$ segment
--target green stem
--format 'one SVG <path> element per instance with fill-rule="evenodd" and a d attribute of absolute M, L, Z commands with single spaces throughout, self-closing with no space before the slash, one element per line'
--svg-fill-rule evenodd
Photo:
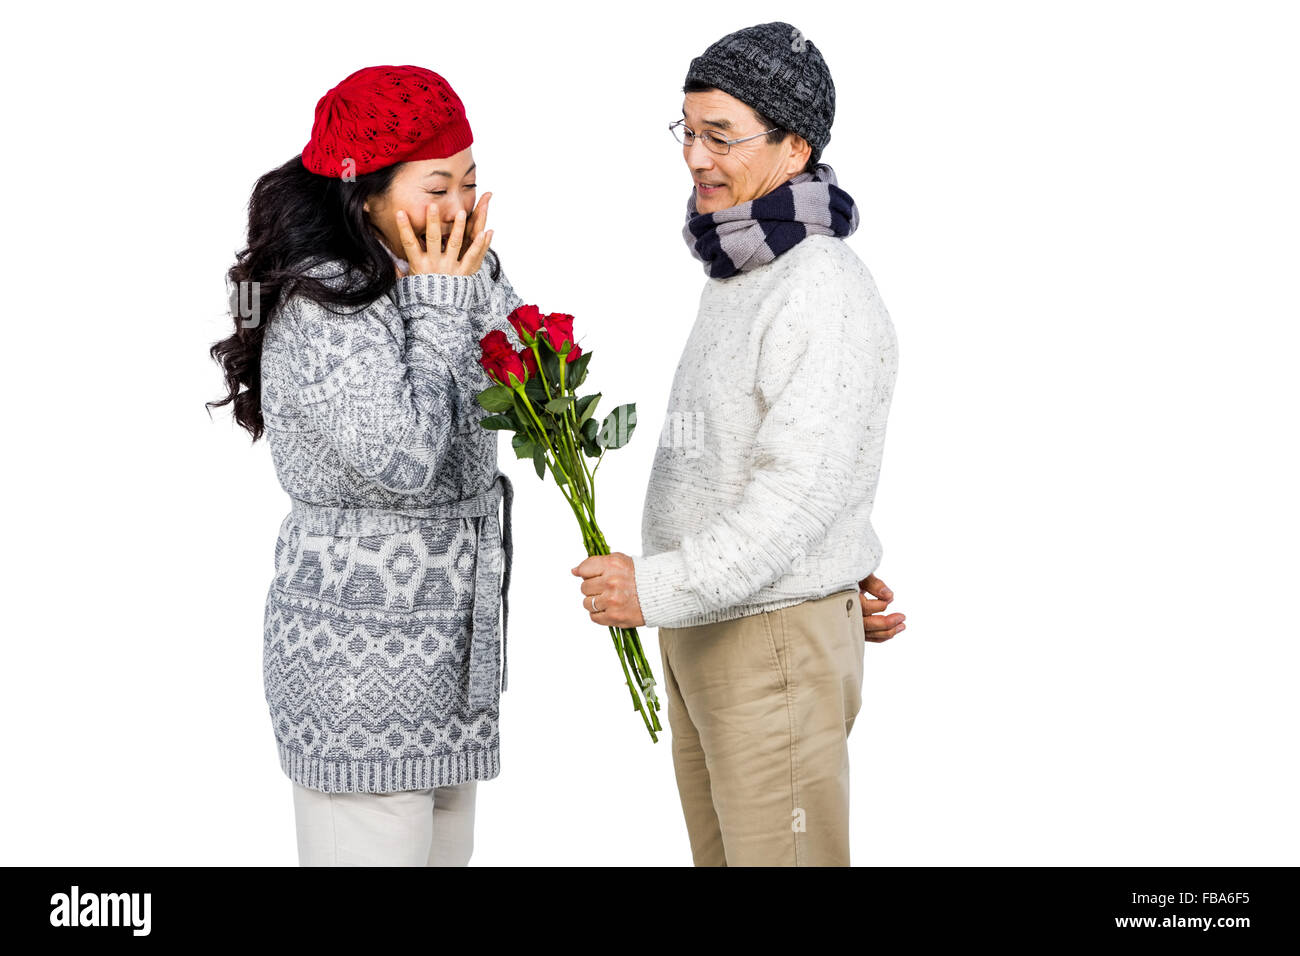
<path fill-rule="evenodd" d="M 580 526 L 588 555 L 608 555 L 611 549 L 596 521 L 594 475 L 607 449 L 603 449 L 595 467 L 588 472 L 584 453 L 574 447 L 576 420 L 572 402 L 564 409 L 564 427 L 559 429 L 562 448 L 569 454 L 561 456 L 559 449 L 551 444 L 550 437 L 521 384 L 515 388 L 537 429 L 537 436 L 533 437 L 531 428 L 525 429 L 530 439 L 540 442 L 551 455 L 544 458 Z M 642 700 L 646 679 L 653 680 L 652 672 L 635 628 L 608 627 L 634 707 L 640 713 L 653 742 L 658 742 L 657 732 L 663 729 L 656 712 L 660 709 L 658 698 Z M 545 379 L 535 339 L 532 347 L 549 401 L 552 393 Z M 560 389 L 565 394 L 565 357 L 560 355 Z"/>
<path fill-rule="evenodd" d="M 567 490 L 573 486 L 572 480 L 564 468 L 549 439 L 544 426 L 538 418 L 532 405 L 521 385 L 514 390 L 522 399 L 525 406 L 536 425 L 539 435 L 534 435 L 530 429 L 527 433 L 529 438 L 536 442 L 539 436 L 541 443 L 551 453 L 551 457 L 544 456 L 544 462 L 556 478 L 556 482 L 583 530 L 587 531 L 588 522 L 577 498 Z M 565 481 L 558 480 L 560 475 L 564 475 Z"/>
<path fill-rule="evenodd" d="M 584 494 L 594 502 L 594 488 L 590 488 L 590 476 L 586 470 L 585 462 L 574 446 L 572 433 L 561 428 L 561 438 L 570 456 L 570 466 L 575 459 L 582 470 L 583 481 L 578 484 Z M 540 351 L 538 337 L 534 336 L 529 346 L 534 355 L 540 376 L 549 401 L 554 397 L 548 380 L 545 374 Z M 564 379 L 567 363 L 564 356 L 558 356 L 560 363 L 560 394 L 565 395 Z M 566 410 L 566 417 L 569 422 L 573 423 L 572 402 Z M 574 472 L 574 478 L 578 477 L 576 468 L 570 467 L 568 471 Z"/>
<path fill-rule="evenodd" d="M 585 455 L 580 449 L 574 446 L 575 433 L 578 432 L 574 408 L 576 401 L 566 403 L 564 416 L 570 428 L 563 430 L 571 453 L 581 468 L 584 476 L 584 488 L 590 503 L 591 513 L 594 518 L 595 487 L 592 477 L 586 468 Z M 567 395 L 568 391 L 565 384 L 567 365 L 566 355 L 559 355 L 560 369 L 560 389 L 562 395 Z"/>

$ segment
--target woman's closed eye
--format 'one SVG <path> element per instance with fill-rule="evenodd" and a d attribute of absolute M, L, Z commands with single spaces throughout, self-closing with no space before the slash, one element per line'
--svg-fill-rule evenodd
<path fill-rule="evenodd" d="M 445 194 L 447 190 L 439 190 L 435 191 L 425 190 L 430 194 L 440 196 Z M 467 184 L 462 188 L 469 190 L 475 189 L 477 184 Z"/>

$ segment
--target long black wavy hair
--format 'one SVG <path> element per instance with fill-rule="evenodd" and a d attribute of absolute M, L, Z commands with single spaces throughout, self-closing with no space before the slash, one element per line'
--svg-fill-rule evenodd
<path fill-rule="evenodd" d="M 247 244 L 226 274 L 232 305 L 233 334 L 211 345 L 209 354 L 223 369 L 227 393 L 223 399 L 204 403 L 209 408 L 233 403 L 233 419 L 257 441 L 263 433 L 260 370 L 264 332 L 278 305 L 294 291 L 323 305 L 356 308 L 388 294 L 397 281 L 393 260 L 363 208 L 368 199 L 386 192 L 401 164 L 393 164 L 355 177 L 353 181 L 319 175 L 306 170 L 299 155 L 261 176 L 255 184 L 248 205 Z M 346 288 L 334 288 L 305 273 L 314 265 L 333 259 L 344 259 L 355 271 Z M 257 314 L 251 323 L 240 315 L 239 303 L 251 304 L 250 288 L 257 290 Z M 500 261 L 494 250 L 490 250 L 493 282 L 500 276 Z"/>

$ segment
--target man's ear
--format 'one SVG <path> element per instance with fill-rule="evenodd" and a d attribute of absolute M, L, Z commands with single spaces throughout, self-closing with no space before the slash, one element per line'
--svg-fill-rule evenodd
<path fill-rule="evenodd" d="M 796 175 L 804 169 L 811 155 L 811 145 L 799 134 L 791 131 L 793 154 L 788 165 L 789 175 Z"/>

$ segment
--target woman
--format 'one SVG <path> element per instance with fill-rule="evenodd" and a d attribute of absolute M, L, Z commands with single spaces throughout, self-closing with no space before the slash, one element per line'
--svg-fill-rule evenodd
<path fill-rule="evenodd" d="M 509 579 L 511 482 L 497 469 L 496 432 L 481 428 L 476 393 L 492 384 L 478 364 L 480 338 L 493 329 L 512 331 L 505 317 L 520 303 L 501 269 L 486 228 L 489 193 L 478 202 L 472 133 L 460 99 L 440 75 L 412 65 L 359 69 L 318 102 L 311 138 L 300 155 L 259 179 L 249 205 L 248 245 L 227 274 L 252 317 L 235 316 L 235 334 L 213 346 L 229 390 L 235 419 L 257 439 L 265 429 L 279 481 L 292 500 L 275 545 L 275 571 L 264 605 L 264 682 L 280 766 L 293 783 L 300 865 L 466 865 L 471 854 L 476 783 L 499 774 L 499 690 L 506 686 L 505 637 Z M 504 527 L 496 516 L 504 497 Z"/>

